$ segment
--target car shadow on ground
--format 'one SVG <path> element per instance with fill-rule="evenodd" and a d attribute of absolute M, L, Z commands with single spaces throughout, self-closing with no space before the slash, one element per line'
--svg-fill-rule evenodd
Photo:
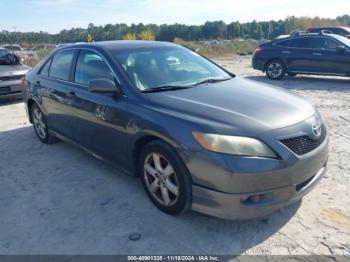
<path fill-rule="evenodd" d="M 21 103 L 23 102 L 23 99 L 22 98 L 6 99 L 1 98 L 1 94 L 0 97 L 0 107 L 2 106 Z"/>
<path fill-rule="evenodd" d="M 121 174 L 113 167 L 66 143 L 61 142 L 51 145 L 46 145 L 39 142 L 30 126 L 12 130 L 0 132 L 0 145 L 1 151 L 0 168 L 0 254 L 148 254 L 241 254 L 277 233 L 294 215 L 300 206 L 299 202 L 275 212 L 266 218 L 243 221 L 230 221 L 211 217 L 191 211 L 178 216 L 169 216 L 159 211 L 148 199 L 138 178 Z M 128 240 L 131 233 L 139 233 L 141 238 L 137 241 Z"/>
<path fill-rule="evenodd" d="M 327 91 L 350 91 L 350 78 L 345 78 L 347 77 L 341 78 L 330 77 L 318 76 L 313 76 L 299 75 L 295 77 L 291 77 L 287 76 L 280 80 L 269 80 L 266 76 L 263 75 L 259 76 L 246 76 L 245 78 L 259 82 L 272 85 L 277 86 L 288 89 L 299 90 Z"/>

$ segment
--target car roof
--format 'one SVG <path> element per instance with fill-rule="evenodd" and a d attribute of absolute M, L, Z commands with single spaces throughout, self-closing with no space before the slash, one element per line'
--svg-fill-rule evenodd
<path fill-rule="evenodd" d="M 90 43 L 79 43 L 67 44 L 58 49 L 61 49 L 59 50 L 69 49 L 72 47 L 79 48 L 90 47 L 95 48 L 93 47 L 98 47 L 103 49 L 112 50 L 116 50 L 135 49 L 142 48 L 163 47 L 170 47 L 179 46 L 175 44 L 168 42 L 155 41 L 133 40 L 116 40 L 114 41 L 102 41 Z"/>
<path fill-rule="evenodd" d="M 323 36 L 327 36 L 333 38 L 337 38 L 338 35 L 334 34 L 327 34 L 323 33 L 325 34 L 313 33 L 307 33 L 309 34 L 293 35 L 292 35 L 288 37 L 277 39 L 276 39 L 271 42 L 277 42 L 281 41 L 290 40 L 295 38 L 308 37 Z"/>
<path fill-rule="evenodd" d="M 311 27 L 307 29 L 315 29 L 330 28 L 339 28 L 346 29 L 350 29 L 350 27 L 342 26 L 322 26 L 318 27 Z"/>

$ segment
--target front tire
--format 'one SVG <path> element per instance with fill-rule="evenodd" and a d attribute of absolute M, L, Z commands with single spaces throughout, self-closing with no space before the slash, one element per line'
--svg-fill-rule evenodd
<path fill-rule="evenodd" d="M 192 184 L 190 175 L 185 165 L 174 149 L 169 145 L 159 140 L 156 140 L 146 145 L 143 149 L 139 161 L 139 174 L 146 192 L 151 200 L 159 209 L 168 214 L 175 215 L 185 212 L 191 207 L 192 201 Z"/>
<path fill-rule="evenodd" d="M 33 126 L 36 134 L 40 141 L 46 144 L 51 144 L 59 141 L 58 140 L 58 139 L 49 134 L 46 118 L 39 107 L 35 104 L 34 104 L 31 109 L 31 118 L 33 122 Z"/>
<path fill-rule="evenodd" d="M 276 59 L 278 60 L 273 60 L 267 63 L 266 68 L 265 66 L 266 71 L 266 75 L 269 79 L 274 80 L 278 80 L 284 77 L 286 73 L 286 67 L 283 61 Z"/>

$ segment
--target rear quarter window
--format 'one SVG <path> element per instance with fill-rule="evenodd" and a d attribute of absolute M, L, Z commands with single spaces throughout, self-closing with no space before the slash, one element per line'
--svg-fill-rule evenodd
<path fill-rule="evenodd" d="M 281 40 L 283 41 L 279 41 L 274 44 L 276 46 L 285 47 L 289 47 L 291 42 L 291 40 Z"/>
<path fill-rule="evenodd" d="M 290 45 L 290 47 L 297 48 L 310 48 L 312 47 L 311 38 L 309 37 L 300 37 L 298 38 L 292 39 Z"/>
<path fill-rule="evenodd" d="M 44 65 L 41 69 L 39 73 L 41 75 L 48 76 L 49 74 L 49 70 L 51 62 L 52 59 L 49 59 Z"/>

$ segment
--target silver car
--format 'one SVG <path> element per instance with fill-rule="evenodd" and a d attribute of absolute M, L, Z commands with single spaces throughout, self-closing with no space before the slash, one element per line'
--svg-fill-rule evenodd
<path fill-rule="evenodd" d="M 19 57 L 13 54 L 8 50 L 4 48 L 0 48 L 0 98 L 12 98 L 21 96 L 24 87 L 23 82 L 24 84 L 24 77 L 30 68 L 26 65 L 22 64 Z"/>

